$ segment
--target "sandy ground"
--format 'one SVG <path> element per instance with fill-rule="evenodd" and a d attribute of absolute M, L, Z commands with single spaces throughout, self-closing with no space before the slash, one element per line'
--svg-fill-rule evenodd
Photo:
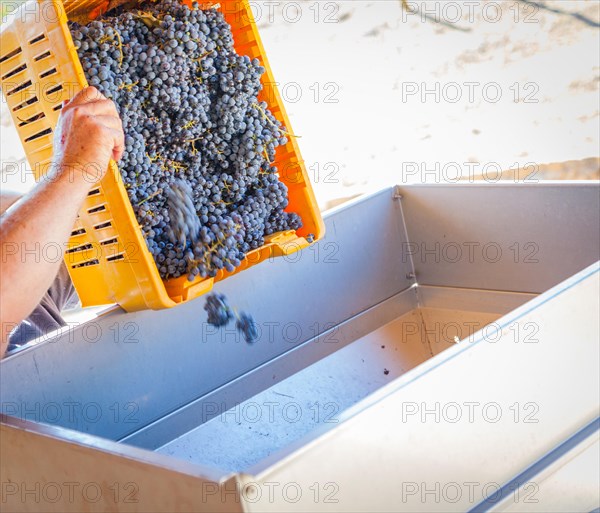
<path fill-rule="evenodd" d="M 350 197 L 395 183 L 435 182 L 482 178 L 495 182 L 505 169 L 504 178 L 539 180 L 551 178 L 588 179 L 599 177 L 600 75 L 600 4 L 597 0 L 532 2 L 512 1 L 409 1 L 393 0 L 329 2 L 309 0 L 251 2 L 275 76 L 283 96 L 322 209 Z M 4 164 L 24 158 L 3 101 L 0 155 Z M 26 190 L 32 181 L 4 175 L 1 186 Z"/>

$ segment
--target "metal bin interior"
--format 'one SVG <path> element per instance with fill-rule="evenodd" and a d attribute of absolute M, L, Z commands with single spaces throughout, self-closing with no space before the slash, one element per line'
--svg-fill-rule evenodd
<path fill-rule="evenodd" d="M 499 319 L 600 259 L 597 221 L 599 198 L 597 184 L 422 185 L 391 187 L 341 207 L 326 214 L 326 236 L 318 244 L 288 257 L 274 259 L 215 286 L 240 310 L 252 313 L 260 327 L 260 339 L 248 345 L 234 329 L 217 330 L 207 325 L 202 298 L 169 310 L 126 313 L 115 308 L 82 325 L 68 327 L 6 358 L 1 364 L 0 387 L 4 415 L 61 427 L 166 455 L 195 464 L 220 476 L 258 474 L 318 437 L 340 428 L 348 418 L 370 407 L 380 391 L 401 378 L 407 383 L 420 377 L 424 362 L 443 362 L 443 352 L 484 333 L 491 338 L 497 335 Z"/>

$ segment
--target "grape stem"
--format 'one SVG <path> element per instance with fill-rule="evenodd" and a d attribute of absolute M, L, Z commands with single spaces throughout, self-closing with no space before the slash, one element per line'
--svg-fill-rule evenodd
<path fill-rule="evenodd" d="M 264 110 L 259 104 L 255 103 L 251 105 L 256 108 L 256 109 L 260 111 L 264 119 L 268 121 L 271 125 L 281 132 L 292 137 L 299 138 L 302 136 L 298 136 L 293 134 L 289 132 L 284 128 L 280 127 L 271 120 L 266 114 Z"/>
<path fill-rule="evenodd" d="M 130 84 L 121 84 L 123 85 L 119 86 L 119 89 L 127 89 L 125 90 L 130 91 L 140 82 L 138 81 L 135 82 Z"/>
<path fill-rule="evenodd" d="M 156 192 L 147 197 L 143 200 L 136 204 L 136 206 L 140 206 L 141 205 L 147 201 L 161 193 L 162 193 L 162 189 L 158 189 Z"/>
<path fill-rule="evenodd" d="M 190 59 L 194 62 L 199 62 L 207 56 L 213 52 L 214 51 L 208 51 L 194 59 Z M 202 42 L 198 39 L 190 39 L 193 41 L 197 43 L 201 43 Z M 200 65 L 200 67 L 202 71 L 202 67 Z"/>
<path fill-rule="evenodd" d="M 124 58 L 122 41 L 121 36 L 119 32 L 115 27 L 114 29 L 116 36 L 117 34 L 118 42 L 118 48 L 120 52 L 119 66 L 121 69 L 123 61 Z"/>

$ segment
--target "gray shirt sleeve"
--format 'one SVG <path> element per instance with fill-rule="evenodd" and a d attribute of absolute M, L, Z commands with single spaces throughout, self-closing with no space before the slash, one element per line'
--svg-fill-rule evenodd
<path fill-rule="evenodd" d="M 36 338 L 42 337 L 55 330 L 66 325 L 61 313 L 65 309 L 71 308 L 77 305 L 79 301 L 66 267 L 63 262 L 61 267 L 53 283 L 31 315 L 27 318 L 12 331 L 9 336 L 8 352 L 17 348 Z"/>

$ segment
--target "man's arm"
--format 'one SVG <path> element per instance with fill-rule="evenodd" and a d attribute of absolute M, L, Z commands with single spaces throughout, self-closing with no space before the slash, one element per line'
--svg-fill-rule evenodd
<path fill-rule="evenodd" d="M 105 98 L 94 88 L 90 87 L 80 93 L 63 107 L 54 138 L 54 155 L 53 164 L 47 176 L 38 183 L 34 189 L 5 213 L 0 220 L 0 324 L 2 331 L 0 356 L 4 355 L 10 331 L 31 313 L 50 286 L 59 270 L 61 260 L 53 258 L 49 262 L 43 258 L 46 248 L 51 246 L 65 248 L 79 209 L 84 200 L 91 185 L 101 179 L 106 171 L 110 159 L 119 160 L 124 150 L 122 125 L 113 102 Z"/>

